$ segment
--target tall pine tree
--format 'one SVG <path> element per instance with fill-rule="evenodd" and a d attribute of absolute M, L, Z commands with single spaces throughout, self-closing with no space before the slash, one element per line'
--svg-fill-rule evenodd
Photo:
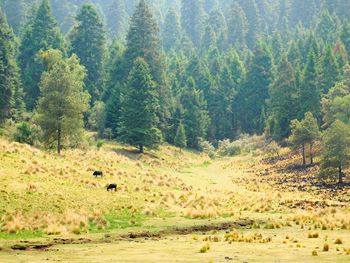
<path fill-rule="evenodd" d="M 258 42 L 255 47 L 253 59 L 248 69 L 247 78 L 243 88 L 239 91 L 237 102 L 238 100 L 239 120 L 241 129 L 243 132 L 254 133 L 262 133 L 265 125 L 265 120 L 266 100 L 268 97 L 268 89 L 274 77 L 274 66 L 271 51 L 265 42 Z"/>
<path fill-rule="evenodd" d="M 21 85 L 19 73 L 15 58 L 15 37 L 12 31 L 7 22 L 6 18 L 4 14 L 0 8 L 0 95 L 0 126 L 6 118 L 12 117 L 16 117 L 16 110 L 23 110 L 23 99 L 21 91 Z"/>
<path fill-rule="evenodd" d="M 160 128 L 164 133 L 168 128 L 168 120 L 170 119 L 173 106 L 172 98 L 169 86 L 166 79 L 165 72 L 165 61 L 163 53 L 161 51 L 161 42 L 159 38 L 159 29 L 150 7 L 145 0 L 140 0 L 131 19 L 129 31 L 127 37 L 127 44 L 124 59 L 124 78 L 126 78 L 131 70 L 136 59 L 142 57 L 146 62 L 149 65 L 152 79 L 156 82 L 161 108 L 158 112 L 160 120 Z"/>
<path fill-rule="evenodd" d="M 122 141 L 131 145 L 138 147 L 140 153 L 144 153 L 144 147 L 148 147 L 152 148 L 157 146 L 161 141 L 162 136 L 158 126 L 159 126 L 157 114 L 160 108 L 156 86 L 152 78 L 149 67 L 143 58 L 137 58 L 134 63 L 134 66 L 129 75 L 125 97 L 122 103 L 120 131 L 120 137 Z"/>
<path fill-rule="evenodd" d="M 79 57 L 82 65 L 84 65 L 87 71 L 87 75 L 85 82 L 86 87 L 92 97 L 92 102 L 99 99 L 103 92 L 104 72 L 104 66 L 106 54 L 106 37 L 103 23 L 99 14 L 94 5 L 88 4 L 82 6 L 76 18 L 77 22 L 76 26 L 73 29 L 70 36 L 71 44 L 71 51 Z"/>
<path fill-rule="evenodd" d="M 299 98 L 298 100 L 299 93 L 296 81 L 294 70 L 290 62 L 288 61 L 286 56 L 284 55 L 278 68 L 277 72 L 277 76 L 271 84 L 269 90 L 269 128 L 271 134 L 275 140 L 280 140 L 289 136 L 290 134 L 290 122 L 298 117 L 298 108 Z"/>
<path fill-rule="evenodd" d="M 205 27 L 205 12 L 202 0 L 182 0 L 181 15 L 181 21 L 182 27 L 187 34 L 190 38 L 195 46 L 198 47 L 200 46 Z"/>
<path fill-rule="evenodd" d="M 203 96 L 202 91 L 196 88 L 194 78 L 189 78 L 188 82 L 182 94 L 181 99 L 182 104 L 184 108 L 184 124 L 186 132 L 187 142 L 188 147 L 198 149 L 199 147 L 199 143 L 201 138 L 205 138 L 206 136 L 209 120 L 208 113 L 206 107 L 206 103 Z"/>
<path fill-rule="evenodd" d="M 304 70 L 303 78 L 300 91 L 300 106 L 299 119 L 307 112 L 311 112 L 315 118 L 319 119 L 320 117 L 321 106 L 320 102 L 321 98 L 321 91 L 318 83 L 317 72 L 317 68 L 315 55 L 312 49 L 308 56 L 307 63 Z"/>
<path fill-rule="evenodd" d="M 61 35 L 58 25 L 51 12 L 51 9 L 48 0 L 42 0 L 42 1 L 39 7 L 36 11 L 32 19 L 26 25 L 19 49 L 19 62 L 22 72 L 22 79 L 25 89 L 27 106 L 31 110 L 34 108 L 36 100 L 40 93 L 38 85 L 42 74 L 44 70 L 41 60 L 37 57 L 39 50 L 45 50 L 52 48 L 64 50 L 64 41 Z"/>

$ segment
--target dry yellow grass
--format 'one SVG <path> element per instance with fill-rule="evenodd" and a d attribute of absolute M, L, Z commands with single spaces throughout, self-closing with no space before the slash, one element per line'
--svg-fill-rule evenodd
<path fill-rule="evenodd" d="M 1 235 L 8 233 L 19 235 L 29 232 L 39 232 L 43 235 L 62 235 L 79 234 L 90 238 L 91 232 L 112 232 L 164 228 L 171 226 L 189 226 L 221 221 L 233 221 L 244 218 L 254 220 L 251 229 L 232 229 L 227 233 L 221 231 L 202 236 L 200 232 L 186 237 L 176 237 L 167 243 L 168 237 L 162 237 L 160 241 L 162 252 L 175 254 L 174 259 L 183 257 L 189 259 L 195 255 L 199 262 L 220 262 L 226 260 L 218 256 L 226 253 L 229 259 L 234 256 L 229 253 L 236 250 L 241 261 L 270 262 L 271 258 L 262 255 L 268 249 L 275 257 L 295 262 L 306 257 L 311 262 L 325 262 L 329 259 L 336 258 L 336 262 L 347 262 L 349 253 L 350 208 L 343 200 L 347 198 L 346 193 L 317 188 L 313 185 L 311 179 L 317 167 L 299 171 L 284 169 L 299 162 L 299 158 L 291 154 L 286 148 L 281 151 L 282 160 L 272 162 L 264 156 L 249 155 L 211 160 L 204 156 L 185 151 L 180 152 L 171 146 L 164 146 L 159 150 L 143 155 L 137 154 L 119 145 L 108 143 L 99 151 L 66 150 L 61 157 L 28 146 L 10 142 L 0 138 L 0 197 Z M 118 192 L 109 194 L 104 187 L 108 183 L 118 183 Z M 91 260 L 91 262 L 103 262 L 103 252 L 112 250 L 113 244 L 103 244 L 104 249 L 97 253 L 102 261 Z M 92 178 L 93 170 L 103 170 L 105 175 L 103 178 Z M 138 246 L 121 243 L 129 253 Z M 124 262 L 137 262 L 137 255 L 128 259 L 124 256 Z M 145 246 L 152 250 L 155 241 L 147 240 Z M 68 246 L 68 254 L 74 259 L 72 251 L 77 249 Z M 179 246 L 179 251 L 170 251 L 166 248 Z M 157 255 L 143 262 L 155 262 Z M 206 253 L 198 252 L 208 244 L 210 249 L 204 249 Z M 64 253 L 66 247 L 60 247 L 58 254 Z M 249 251 L 253 251 L 252 257 L 248 257 Z M 178 243 L 177 238 L 185 243 Z M 182 262 L 194 262 L 189 260 Z"/>

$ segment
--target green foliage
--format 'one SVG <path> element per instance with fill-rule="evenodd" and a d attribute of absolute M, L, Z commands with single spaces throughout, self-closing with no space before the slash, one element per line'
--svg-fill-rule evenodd
<path fill-rule="evenodd" d="M 174 145 L 180 148 L 185 148 L 187 146 L 187 142 L 185 130 L 184 126 L 181 121 L 178 126 L 174 140 Z"/>
<path fill-rule="evenodd" d="M 160 107 L 156 87 L 151 75 L 149 66 L 143 58 L 139 58 L 135 61 L 134 66 L 129 75 L 125 97 L 122 102 L 120 132 L 120 137 L 123 142 L 136 146 L 139 148 L 140 153 L 142 153 L 145 147 L 155 148 L 160 143 L 162 138 L 161 133 L 158 127 L 159 120 L 157 116 Z"/>
<path fill-rule="evenodd" d="M 87 89 L 92 97 L 92 103 L 101 97 L 103 91 L 104 71 L 104 65 L 106 54 L 106 38 L 104 26 L 100 16 L 94 5 L 87 4 L 82 6 L 76 18 L 77 23 L 70 34 L 71 50 L 74 53 L 78 56 L 82 65 L 87 69 L 87 75 L 85 81 L 85 85 Z"/>
<path fill-rule="evenodd" d="M 209 122 L 208 113 L 206 107 L 206 103 L 204 99 L 202 91 L 198 90 L 194 81 L 191 77 L 188 81 L 187 85 L 182 94 L 181 99 L 182 104 L 184 108 L 184 124 L 186 132 L 187 139 L 187 143 L 188 147 L 198 149 L 199 143 L 200 138 L 205 138 Z"/>
<path fill-rule="evenodd" d="M 268 97 L 268 89 L 274 77 L 274 68 L 272 55 L 270 49 L 266 43 L 260 42 L 256 46 L 254 52 L 254 57 L 248 69 L 247 79 L 243 88 L 239 91 L 237 102 L 238 100 L 239 106 L 237 104 L 240 127 L 243 132 L 252 133 L 261 133 L 264 129 L 266 116 L 264 111 L 266 108 L 266 100 Z"/>
<path fill-rule="evenodd" d="M 130 21 L 130 25 L 127 37 L 127 43 L 125 52 L 123 69 L 125 79 L 128 76 L 130 71 L 134 65 L 134 63 L 139 57 L 143 58 L 150 68 L 150 72 L 152 79 L 155 83 L 160 105 L 160 109 L 157 113 L 159 120 L 158 126 L 164 133 L 168 128 L 168 120 L 170 117 L 172 109 L 172 96 L 169 87 L 166 82 L 165 71 L 165 64 L 164 57 L 161 51 L 161 42 L 159 38 L 159 30 L 157 22 L 154 17 L 150 7 L 145 0 L 141 0 L 137 6 L 133 15 Z"/>
<path fill-rule="evenodd" d="M 336 83 L 334 87 L 332 87 L 322 100 L 323 123 L 324 121 L 323 127 L 326 128 L 330 126 L 336 119 L 340 120 L 348 125 L 350 122 L 350 116 L 349 112 L 350 102 L 350 78 L 347 77 L 350 72 L 350 68 L 347 64 L 344 69 L 345 69 L 345 77 L 343 81 Z"/>
<path fill-rule="evenodd" d="M 268 128 L 270 133 L 274 139 L 279 140 L 286 138 L 290 135 L 290 121 L 298 117 L 298 113 L 299 91 L 296 83 L 296 79 L 294 71 L 292 66 L 288 61 L 286 56 L 283 57 L 278 69 L 277 76 L 271 84 L 269 88 L 269 113 Z"/>
<path fill-rule="evenodd" d="M 25 24 L 27 17 L 27 13 L 28 5 L 27 1 L 23 0 L 6 0 L 4 4 L 4 13 L 5 11 L 7 17 L 9 18 L 8 21 L 10 25 L 13 29 L 18 36 L 21 32 Z"/>
<path fill-rule="evenodd" d="M 350 131 L 349 126 L 338 120 L 337 120 L 324 132 L 322 140 L 324 146 L 321 164 L 320 178 L 331 178 L 338 177 L 339 183 L 342 183 L 343 177 L 343 170 L 349 167 L 350 161 Z"/>
<path fill-rule="evenodd" d="M 162 34 L 163 42 L 163 46 L 165 50 L 165 51 L 169 51 L 173 48 L 180 44 L 181 33 L 181 29 L 180 20 L 178 15 L 174 9 L 170 9 L 167 14 L 165 18 Z"/>
<path fill-rule="evenodd" d="M 88 127 L 93 130 L 98 132 L 98 136 L 101 137 L 103 136 L 105 120 L 106 118 L 106 108 L 105 103 L 104 103 L 101 101 L 95 101 L 95 102 L 92 108 L 89 110 L 88 115 L 89 115 L 88 122 Z"/>
<path fill-rule="evenodd" d="M 22 95 L 17 93 L 21 88 L 21 84 L 19 79 L 18 68 L 15 59 L 15 42 L 14 35 L 11 29 L 8 24 L 5 16 L 0 9 L 0 95 L 0 126 L 4 123 L 6 118 L 12 117 L 16 106 L 16 101 L 17 99 L 21 100 L 24 99 L 19 96 Z"/>
<path fill-rule="evenodd" d="M 279 153 L 281 149 L 281 147 L 274 141 L 270 142 L 264 149 L 264 153 L 265 152 L 271 157 L 275 156 L 279 157 Z"/>
<path fill-rule="evenodd" d="M 328 47 L 321 61 L 321 67 L 320 81 L 319 79 L 320 84 L 320 88 L 323 93 L 327 93 L 331 87 L 333 87 L 338 80 L 339 80 L 340 74 L 339 66 L 336 58 L 333 53 L 332 48 Z"/>
<path fill-rule="evenodd" d="M 204 32 L 205 24 L 205 12 L 202 0 L 182 0 L 181 13 L 181 23 L 183 29 L 190 38 L 195 46 L 198 47 L 200 46 Z"/>
<path fill-rule="evenodd" d="M 32 124 L 28 122 L 22 122 L 17 125 L 16 124 L 16 129 L 12 136 L 13 136 L 13 140 L 20 143 L 25 143 L 30 145 L 34 145 L 39 139 L 39 134 L 40 136 L 39 129 L 39 128 L 33 124 Z"/>
<path fill-rule="evenodd" d="M 315 54 L 313 50 L 311 50 L 308 56 L 307 63 L 304 70 L 303 79 L 300 90 L 300 112 L 299 116 L 303 116 L 307 112 L 311 112 L 318 120 L 320 117 L 321 107 L 320 103 L 321 99 L 321 91 L 317 80 L 318 76 L 317 77 L 316 59 Z"/>
<path fill-rule="evenodd" d="M 128 16 L 125 3 L 125 0 L 112 0 L 107 11 L 106 10 L 108 33 L 112 36 L 114 36 L 120 39 L 124 39 L 126 34 L 128 21 Z"/>
<path fill-rule="evenodd" d="M 62 57 L 62 52 L 51 49 L 41 53 L 41 57 L 47 66 L 47 70 L 43 74 L 40 85 L 41 95 L 38 102 L 37 113 L 37 122 L 43 131 L 43 141 L 49 147 L 53 147 L 53 143 L 57 143 L 57 150 L 59 154 L 63 144 L 65 147 L 74 146 L 82 139 L 83 123 L 83 114 L 88 110 L 89 100 L 89 95 L 83 89 L 83 82 L 85 75 L 85 68 L 79 64 L 79 60 L 75 54 L 67 59 Z"/>
<path fill-rule="evenodd" d="M 105 143 L 103 140 L 99 140 L 96 142 L 96 146 L 99 151 Z"/>
<path fill-rule="evenodd" d="M 319 127 L 317 121 L 313 116 L 312 112 L 307 112 L 303 120 L 302 121 L 294 120 L 291 121 L 291 135 L 288 139 L 289 143 L 291 144 L 294 149 L 302 148 L 303 164 L 307 163 L 306 162 L 305 157 L 305 148 L 306 144 L 310 144 L 310 150 L 311 164 L 312 162 L 312 146 L 315 141 L 319 139 L 320 135 Z"/>
<path fill-rule="evenodd" d="M 62 51 L 64 50 L 64 41 L 57 23 L 52 14 L 48 0 L 43 0 L 31 19 L 26 25 L 21 41 L 21 44 L 19 48 L 19 62 L 22 73 L 22 80 L 25 88 L 26 98 L 26 102 L 28 109 L 32 110 L 35 106 L 36 101 L 40 93 L 39 86 L 40 79 L 44 69 L 42 62 L 37 55 L 40 50 L 46 50 L 50 48 L 58 49 Z"/>
<path fill-rule="evenodd" d="M 218 153 L 222 156 L 233 156 L 238 155 L 241 153 L 241 149 L 239 145 L 235 142 L 230 142 L 230 140 L 226 139 L 218 142 Z"/>

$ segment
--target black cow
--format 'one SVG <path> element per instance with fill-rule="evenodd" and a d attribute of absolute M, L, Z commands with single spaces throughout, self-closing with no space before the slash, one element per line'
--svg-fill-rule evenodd
<path fill-rule="evenodd" d="M 103 177 L 103 172 L 101 171 L 94 171 L 93 176 L 98 177 L 98 176 Z"/>
<path fill-rule="evenodd" d="M 117 191 L 117 184 L 113 183 L 114 184 L 108 184 L 106 187 L 108 192 L 109 191 L 113 191 L 111 190 Z"/>

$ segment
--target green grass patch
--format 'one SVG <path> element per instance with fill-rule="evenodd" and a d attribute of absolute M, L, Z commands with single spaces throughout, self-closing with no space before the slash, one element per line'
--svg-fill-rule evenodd
<path fill-rule="evenodd" d="M 2 232 L 0 232 L 0 239 L 11 239 L 15 240 L 22 239 L 29 239 L 38 238 L 46 236 L 43 232 L 39 231 L 20 231 L 20 232 L 13 234 Z"/>
<path fill-rule="evenodd" d="M 145 221 L 147 217 L 142 215 L 136 214 L 138 215 L 132 214 L 126 209 L 119 214 L 108 214 L 104 216 L 107 221 L 108 221 L 108 225 L 106 228 L 102 229 L 97 229 L 95 224 L 94 223 L 90 223 L 89 227 L 89 231 L 92 233 L 101 233 L 106 232 L 117 229 L 124 229 L 137 227 L 141 227 L 143 222 Z"/>

